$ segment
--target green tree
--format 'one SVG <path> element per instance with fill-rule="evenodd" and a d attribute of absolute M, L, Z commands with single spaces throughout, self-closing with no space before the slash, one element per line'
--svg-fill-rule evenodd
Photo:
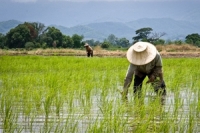
<path fill-rule="evenodd" d="M 1 33 L 0 34 L 0 48 L 2 49 L 6 47 L 5 42 L 5 35 Z"/>
<path fill-rule="evenodd" d="M 199 47 L 200 47 L 200 41 L 196 41 L 196 44 L 195 45 Z"/>
<path fill-rule="evenodd" d="M 18 26 L 13 29 L 10 30 L 6 35 L 6 45 L 10 48 L 23 48 L 25 47 L 25 43 L 31 41 L 31 36 L 29 28 L 24 24 L 19 24 Z"/>
<path fill-rule="evenodd" d="M 165 42 L 165 41 L 161 39 L 159 39 L 163 36 L 167 34 L 165 32 L 162 32 L 158 33 L 151 33 L 149 37 L 147 38 L 147 42 L 149 42 L 156 45 L 157 44 L 164 44 Z"/>
<path fill-rule="evenodd" d="M 109 48 L 111 44 L 109 44 L 111 43 L 105 40 L 101 45 L 101 48 Z"/>
<path fill-rule="evenodd" d="M 197 33 L 192 33 L 194 34 L 187 35 L 185 39 L 185 42 L 189 44 L 193 44 L 194 45 L 199 46 L 200 39 L 200 35 Z"/>
<path fill-rule="evenodd" d="M 28 28 L 29 29 L 32 41 L 39 42 L 39 37 L 45 29 L 45 28 L 44 24 L 35 22 L 32 23 L 26 22 L 23 24 L 26 25 Z"/>
<path fill-rule="evenodd" d="M 36 30 L 38 35 L 41 35 L 45 29 L 45 25 L 42 23 L 33 22 L 32 24 L 35 29 Z"/>
<path fill-rule="evenodd" d="M 65 48 L 73 48 L 74 44 L 74 43 L 71 37 L 69 36 L 63 35 L 62 40 L 62 47 Z"/>
<path fill-rule="evenodd" d="M 165 44 L 165 40 L 161 39 L 159 39 L 155 41 L 154 44 L 156 45 L 161 44 Z"/>
<path fill-rule="evenodd" d="M 135 31 L 135 32 L 137 36 L 136 36 L 132 38 L 134 41 L 135 42 L 142 40 L 147 40 L 147 39 L 149 35 L 153 29 L 148 27 L 144 27 L 146 28 L 142 28 Z"/>
<path fill-rule="evenodd" d="M 77 35 L 79 34 L 74 34 L 72 37 L 72 39 L 74 43 L 74 48 L 80 48 L 82 46 L 81 41 L 82 41 L 84 37 L 82 36 Z"/>
<path fill-rule="evenodd" d="M 86 40 L 85 43 L 87 43 L 91 46 L 95 46 L 95 42 L 92 38 L 91 40 Z"/>
<path fill-rule="evenodd" d="M 35 48 L 35 46 L 33 42 L 26 42 L 25 47 L 27 50 L 31 50 L 31 49 Z"/>
<path fill-rule="evenodd" d="M 30 23 L 34 29 L 35 33 L 37 33 L 34 41 L 38 42 L 42 41 L 40 40 L 43 33 L 46 29 L 45 30 L 45 25 L 41 23 L 35 22 L 31 23 Z"/>
<path fill-rule="evenodd" d="M 183 43 L 182 40 L 175 40 L 174 43 L 178 45 L 181 45 Z"/>
<path fill-rule="evenodd" d="M 138 35 L 132 38 L 134 41 L 134 43 L 138 41 L 144 41 L 149 42 L 154 44 L 157 43 L 157 42 L 160 38 L 166 34 L 166 33 L 163 32 L 159 33 L 152 33 L 153 29 L 149 27 L 145 27 L 147 28 L 143 28 L 136 30 L 136 33 Z"/>
<path fill-rule="evenodd" d="M 40 43 L 41 43 L 43 48 L 52 47 L 53 46 L 52 43 L 53 45 L 53 41 L 52 37 L 47 36 L 46 34 L 42 34 L 40 37 Z"/>
<path fill-rule="evenodd" d="M 101 42 L 97 40 L 97 41 L 94 42 L 94 46 L 100 45 Z"/>
<path fill-rule="evenodd" d="M 118 44 L 116 43 L 118 39 L 117 36 L 116 38 L 114 34 L 110 34 L 107 38 L 106 40 L 111 44 L 114 45 Z"/>
<path fill-rule="evenodd" d="M 118 46 L 127 47 L 130 45 L 129 40 L 128 40 L 125 38 L 120 38 L 117 42 L 117 44 Z"/>
<path fill-rule="evenodd" d="M 92 39 L 91 40 L 87 40 L 83 42 L 86 43 L 87 43 L 92 46 L 96 46 L 100 44 L 100 41 L 96 41 Z"/>
<path fill-rule="evenodd" d="M 31 23 L 25 22 L 24 25 L 26 25 L 29 30 L 31 38 L 32 42 L 33 41 L 38 37 L 38 33 L 33 24 Z"/>
<path fill-rule="evenodd" d="M 62 45 L 62 37 L 63 37 L 61 32 L 60 30 L 55 28 L 56 27 L 49 27 L 43 32 L 45 33 L 41 36 L 42 40 L 46 42 L 48 47 L 61 47 Z"/>

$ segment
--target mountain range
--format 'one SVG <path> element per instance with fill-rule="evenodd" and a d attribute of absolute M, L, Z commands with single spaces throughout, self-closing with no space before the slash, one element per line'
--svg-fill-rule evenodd
<path fill-rule="evenodd" d="M 153 29 L 152 33 L 165 33 L 167 34 L 160 39 L 169 40 L 184 40 L 187 35 L 195 33 L 199 33 L 200 35 L 200 21 L 195 21 L 195 22 L 180 20 L 176 20 L 169 18 L 141 18 L 143 19 L 139 19 L 127 22 L 121 22 L 107 21 L 93 22 L 86 24 L 78 25 L 70 27 L 67 27 L 59 25 L 44 25 L 47 26 L 53 26 L 61 31 L 63 34 L 71 36 L 74 34 L 82 35 L 84 36 L 84 40 L 91 39 L 101 41 L 107 38 L 110 34 L 114 34 L 117 38 L 126 38 L 131 41 L 133 36 L 136 36 L 135 31 L 141 28 L 148 27 L 152 28 Z M 23 23 L 25 23 L 17 20 L 7 20 L 9 21 L 4 21 L 0 22 L 0 33 L 6 34 L 9 30 L 15 27 L 19 24 Z"/>

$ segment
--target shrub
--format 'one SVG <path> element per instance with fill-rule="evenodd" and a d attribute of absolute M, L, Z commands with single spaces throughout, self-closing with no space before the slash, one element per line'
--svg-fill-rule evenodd
<path fill-rule="evenodd" d="M 105 41 L 101 44 L 101 48 L 109 48 L 110 47 L 110 43 L 106 41 Z"/>
<path fill-rule="evenodd" d="M 28 50 L 30 50 L 34 48 L 35 48 L 35 46 L 33 42 L 26 42 L 25 44 L 25 48 Z"/>

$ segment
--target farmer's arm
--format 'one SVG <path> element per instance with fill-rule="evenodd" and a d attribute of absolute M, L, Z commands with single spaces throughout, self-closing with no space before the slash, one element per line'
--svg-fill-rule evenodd
<path fill-rule="evenodd" d="M 132 81 L 135 69 L 135 66 L 132 64 L 130 64 L 127 71 L 126 76 L 124 80 L 124 84 L 123 88 L 126 89 L 128 89 L 129 88 Z"/>
<path fill-rule="evenodd" d="M 159 53 L 156 61 L 155 72 L 156 77 L 159 77 L 161 82 L 162 80 L 163 82 L 163 77 L 162 64 L 162 60 L 160 55 Z"/>
<path fill-rule="evenodd" d="M 128 93 L 128 88 L 129 88 L 132 81 L 135 69 L 135 66 L 131 64 L 130 64 L 127 71 L 126 76 L 124 80 L 124 83 L 122 95 L 124 97 L 126 97 Z"/>
<path fill-rule="evenodd" d="M 148 74 L 149 80 L 145 83 L 155 82 L 153 81 L 157 78 L 155 77 L 159 77 L 161 82 L 162 81 L 163 81 L 162 65 L 162 60 L 160 54 L 157 52 L 155 59 L 148 65 L 153 66 L 155 67 L 151 70 L 151 72 L 149 76 Z"/>
<path fill-rule="evenodd" d="M 150 76 L 150 82 L 154 82 L 152 81 L 157 77 L 159 77 L 161 82 L 162 80 L 163 82 L 163 78 L 162 65 L 162 61 L 161 57 L 159 53 L 158 52 L 155 58 L 155 66 Z"/>

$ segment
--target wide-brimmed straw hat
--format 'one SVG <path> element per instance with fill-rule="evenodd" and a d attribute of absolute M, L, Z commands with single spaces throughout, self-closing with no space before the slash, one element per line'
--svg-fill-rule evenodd
<path fill-rule="evenodd" d="M 87 42 L 84 46 L 87 47 L 85 46 L 89 46 L 89 44 Z"/>
<path fill-rule="evenodd" d="M 136 43 L 129 48 L 126 55 L 127 55 L 127 58 L 129 62 L 135 65 L 143 65 L 147 64 L 153 60 L 155 58 L 157 51 L 156 47 L 152 44 L 147 42 L 138 42 Z"/>

